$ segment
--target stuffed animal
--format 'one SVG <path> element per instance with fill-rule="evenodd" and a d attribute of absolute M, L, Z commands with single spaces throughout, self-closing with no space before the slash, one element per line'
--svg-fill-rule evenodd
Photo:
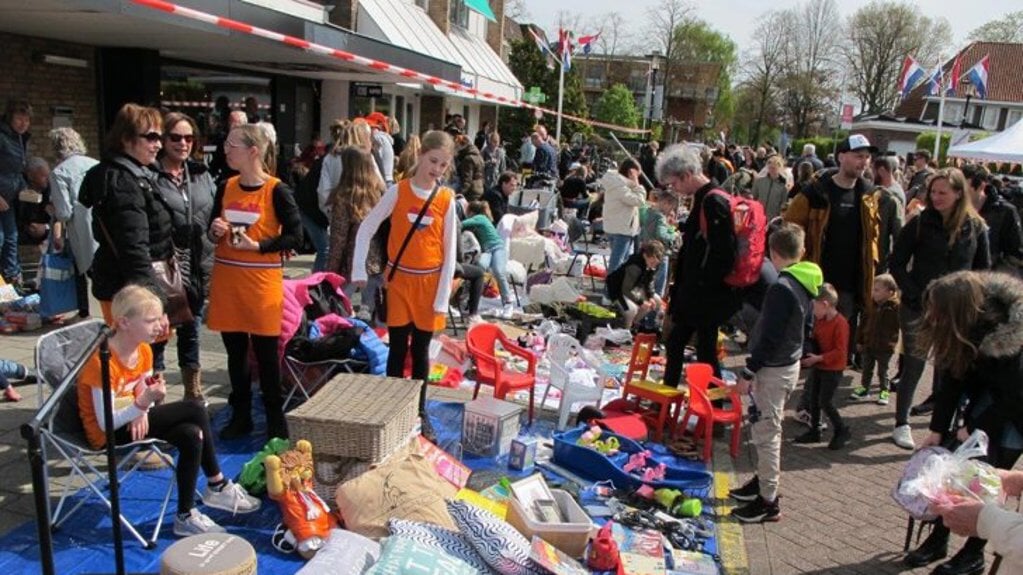
<path fill-rule="evenodd" d="M 532 350 L 538 357 L 542 357 L 546 347 L 546 343 L 542 335 L 535 331 L 530 331 L 517 338 L 517 342 L 521 347 Z"/>
<path fill-rule="evenodd" d="M 283 518 L 283 522 L 291 532 L 297 542 L 296 549 L 303 558 L 311 559 L 324 544 L 329 536 L 330 530 L 338 527 L 338 522 L 326 503 L 313 491 L 313 463 L 311 442 L 304 440 L 298 440 L 294 449 L 278 455 L 268 455 L 265 461 L 267 490 L 270 497 L 279 503 Z"/>
<path fill-rule="evenodd" d="M 617 569 L 620 561 L 620 554 L 618 546 L 612 535 L 612 521 L 608 521 L 598 532 L 591 542 L 587 559 L 587 565 L 592 569 L 596 571 L 612 571 Z"/>

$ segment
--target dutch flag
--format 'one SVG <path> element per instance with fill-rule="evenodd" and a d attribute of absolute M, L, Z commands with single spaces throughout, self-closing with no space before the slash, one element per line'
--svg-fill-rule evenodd
<path fill-rule="evenodd" d="M 975 87 L 977 94 L 977 98 L 986 99 L 987 95 L 987 88 L 989 69 L 989 55 L 986 55 L 965 73 L 963 77 L 967 79 Z"/>
<path fill-rule="evenodd" d="M 913 57 L 907 56 L 904 61 L 903 69 L 899 82 L 899 91 L 903 99 L 908 96 L 911 91 L 926 75 L 925 71 Z"/>
<path fill-rule="evenodd" d="M 926 89 L 925 92 L 927 96 L 939 96 L 942 83 L 942 70 L 940 64 L 930 75 L 925 82 Z"/>

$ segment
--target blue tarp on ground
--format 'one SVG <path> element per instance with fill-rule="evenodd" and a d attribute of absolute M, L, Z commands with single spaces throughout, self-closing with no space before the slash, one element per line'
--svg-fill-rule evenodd
<path fill-rule="evenodd" d="M 54 534 L 54 549 L 56 572 L 62 575 L 114 571 L 114 550 L 109 512 L 97 498 L 93 497 Z M 263 507 L 256 513 L 234 516 L 228 513 L 199 506 L 201 510 L 232 533 L 245 539 L 257 550 L 259 572 L 286 575 L 295 573 L 305 562 L 296 555 L 283 555 L 271 546 L 271 536 L 280 518 L 277 505 L 265 497 Z M 137 526 L 145 537 L 152 532 L 167 482 L 172 480 L 169 470 L 135 472 L 121 487 L 121 512 Z M 40 570 L 38 535 L 35 522 L 29 521 L 0 538 L 0 573 L 34 573 Z M 176 541 L 172 528 L 176 499 L 176 490 L 171 499 L 156 549 L 146 550 L 125 530 L 124 534 L 125 564 L 128 572 L 159 572 L 160 554 Z M 428 407 L 440 446 L 450 453 L 459 454 L 463 404 L 430 402 Z M 258 419 L 256 430 L 249 438 L 216 443 L 223 472 L 230 477 L 236 476 L 245 462 L 263 446 L 263 426 Z M 463 462 L 476 472 L 489 472 L 495 477 L 505 475 L 512 479 L 529 474 L 507 470 L 507 456 L 497 460 L 465 454 Z M 554 421 L 538 420 L 524 432 L 538 437 L 551 438 Z M 215 431 L 227 423 L 228 410 L 221 410 L 214 419 Z M 709 541 L 705 547 L 705 552 L 716 553 L 716 541 Z M 680 462 L 681 465 L 704 466 L 695 462 Z M 75 497 L 82 497 L 91 492 L 83 490 Z"/>

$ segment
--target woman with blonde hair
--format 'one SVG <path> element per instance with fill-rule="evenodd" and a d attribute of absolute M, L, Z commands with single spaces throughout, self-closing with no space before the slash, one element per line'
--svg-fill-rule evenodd
<path fill-rule="evenodd" d="M 354 146 L 348 146 L 342 149 L 340 156 L 345 168 L 341 176 L 341 182 L 332 195 L 329 257 L 326 270 L 339 274 L 347 280 L 351 279 L 352 264 L 356 234 L 362 222 L 371 209 L 379 202 L 385 186 L 374 167 L 375 163 L 371 155 L 361 148 Z M 371 280 L 378 277 L 382 273 L 383 259 L 375 244 L 370 246 L 370 253 L 367 259 L 367 270 Z M 370 290 L 365 290 L 363 298 L 364 304 L 372 302 L 372 298 L 366 295 Z M 350 282 L 345 285 L 346 292 L 355 287 Z"/>
<path fill-rule="evenodd" d="M 965 177 L 959 169 L 949 168 L 937 172 L 927 183 L 926 208 L 916 217 L 908 221 L 899 234 L 891 255 L 889 271 L 895 278 L 902 296 L 900 314 L 904 350 L 902 370 L 897 392 L 896 423 L 893 440 L 900 448 L 913 449 L 914 445 L 908 418 L 916 388 L 926 363 L 926 354 L 920 352 L 916 343 L 917 333 L 916 326 L 923 313 L 923 294 L 929 283 L 950 273 L 963 270 L 982 270 L 990 268 L 990 259 L 987 230 L 983 220 L 975 210 L 967 193 Z"/>
<path fill-rule="evenodd" d="M 917 343 L 919 353 L 926 354 L 929 349 L 937 370 L 943 374 L 942 385 L 934 394 L 934 408 L 924 446 L 937 446 L 954 434 L 961 439 L 976 430 L 984 431 L 989 439 L 985 461 L 998 469 L 1011 470 L 1023 451 L 1023 306 L 1023 282 L 1004 273 L 959 271 L 931 281 L 923 295 L 923 314 L 919 329 Z M 957 554 L 936 569 L 934 573 L 983 573 L 985 539 L 971 536 Z M 916 567 L 946 557 L 950 531 L 940 519 L 925 542 L 906 557 L 906 564 Z M 964 397 L 968 400 L 962 416 L 963 427 L 957 429 L 956 413 Z M 980 533 L 1004 540 L 996 526 L 991 525 Z"/>
<path fill-rule="evenodd" d="M 220 332 L 227 354 L 231 391 L 229 402 L 232 408 L 232 420 L 220 433 L 224 440 L 248 435 L 253 429 L 251 410 L 252 396 L 249 351 L 253 349 L 257 365 L 269 437 L 288 437 L 281 394 L 278 346 L 283 306 L 283 282 L 282 253 L 299 247 L 303 238 L 299 211 L 291 190 L 266 168 L 273 159 L 273 147 L 265 131 L 256 125 L 242 125 L 231 130 L 225 143 L 227 163 L 240 174 L 231 178 L 218 190 L 213 205 L 209 236 L 215 244 L 215 259 L 210 288 L 208 328 Z"/>
<path fill-rule="evenodd" d="M 421 142 L 418 135 L 413 134 L 409 136 L 408 140 L 398 159 L 395 170 L 395 175 L 396 179 L 400 180 L 411 176 L 411 171 L 416 162 L 421 149 Z"/>

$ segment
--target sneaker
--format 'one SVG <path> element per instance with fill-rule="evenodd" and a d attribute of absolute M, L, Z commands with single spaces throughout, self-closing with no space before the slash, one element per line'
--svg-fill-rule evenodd
<path fill-rule="evenodd" d="M 461 311 L 457 308 L 453 306 L 449 306 L 449 314 L 455 319 L 460 319 L 462 316 Z"/>
<path fill-rule="evenodd" d="M 214 521 L 204 514 L 193 508 L 189 513 L 187 517 L 183 519 L 179 516 L 175 515 L 173 530 L 174 534 L 179 537 L 186 537 L 197 535 L 212 533 L 225 533 L 226 529 L 218 525 Z"/>
<path fill-rule="evenodd" d="M 739 501 L 750 502 L 756 500 L 760 495 L 759 477 L 755 475 L 739 488 L 733 489 L 728 492 L 729 497 Z"/>
<path fill-rule="evenodd" d="M 848 426 L 844 426 L 840 429 L 836 429 L 832 438 L 828 445 L 828 450 L 839 450 L 846 446 L 851 437 L 851 433 Z"/>
<path fill-rule="evenodd" d="M 517 310 L 514 304 L 509 303 L 504 305 L 499 314 L 499 317 L 506 319 L 511 319 L 522 310 Z"/>
<path fill-rule="evenodd" d="M 474 314 L 468 317 L 468 325 L 471 326 L 483 322 L 483 318 L 478 314 Z"/>
<path fill-rule="evenodd" d="M 849 399 L 857 401 L 864 400 L 869 400 L 870 396 L 869 390 L 863 386 L 859 386 L 850 394 Z"/>
<path fill-rule="evenodd" d="M 921 403 L 911 407 L 910 414 L 916 416 L 922 415 L 926 415 L 932 412 L 934 407 L 934 403 L 932 397 L 929 397 Z"/>
<path fill-rule="evenodd" d="M 819 443 L 823 440 L 820 431 L 812 429 L 807 431 L 793 440 L 793 443 L 798 444 L 808 444 Z"/>
<path fill-rule="evenodd" d="M 11 385 L 7 386 L 9 387 L 4 388 L 3 393 L 3 397 L 5 401 L 12 402 L 16 402 L 21 401 L 22 397 L 18 391 Z"/>
<path fill-rule="evenodd" d="M 810 413 L 806 410 L 800 410 L 795 413 L 794 420 L 797 422 L 809 427 L 811 426 L 812 420 Z"/>
<path fill-rule="evenodd" d="M 893 431 L 892 438 L 896 445 L 904 449 L 911 450 L 915 449 L 915 443 L 912 436 L 910 425 L 907 424 L 896 427 Z"/>
<path fill-rule="evenodd" d="M 731 516 L 743 523 L 775 522 L 780 520 L 781 516 L 777 498 L 774 502 L 768 502 L 762 497 L 758 495 L 756 499 L 744 506 L 732 510 Z"/>
<path fill-rule="evenodd" d="M 889 405 L 890 397 L 890 392 L 885 390 L 880 392 L 876 404 L 884 406 Z"/>
<path fill-rule="evenodd" d="M 208 485 L 203 493 L 202 498 L 204 504 L 213 508 L 231 512 L 233 514 L 243 514 L 257 511 L 261 506 L 261 501 L 247 493 L 244 488 L 228 479 L 225 486 L 219 491 L 211 489 Z"/>

